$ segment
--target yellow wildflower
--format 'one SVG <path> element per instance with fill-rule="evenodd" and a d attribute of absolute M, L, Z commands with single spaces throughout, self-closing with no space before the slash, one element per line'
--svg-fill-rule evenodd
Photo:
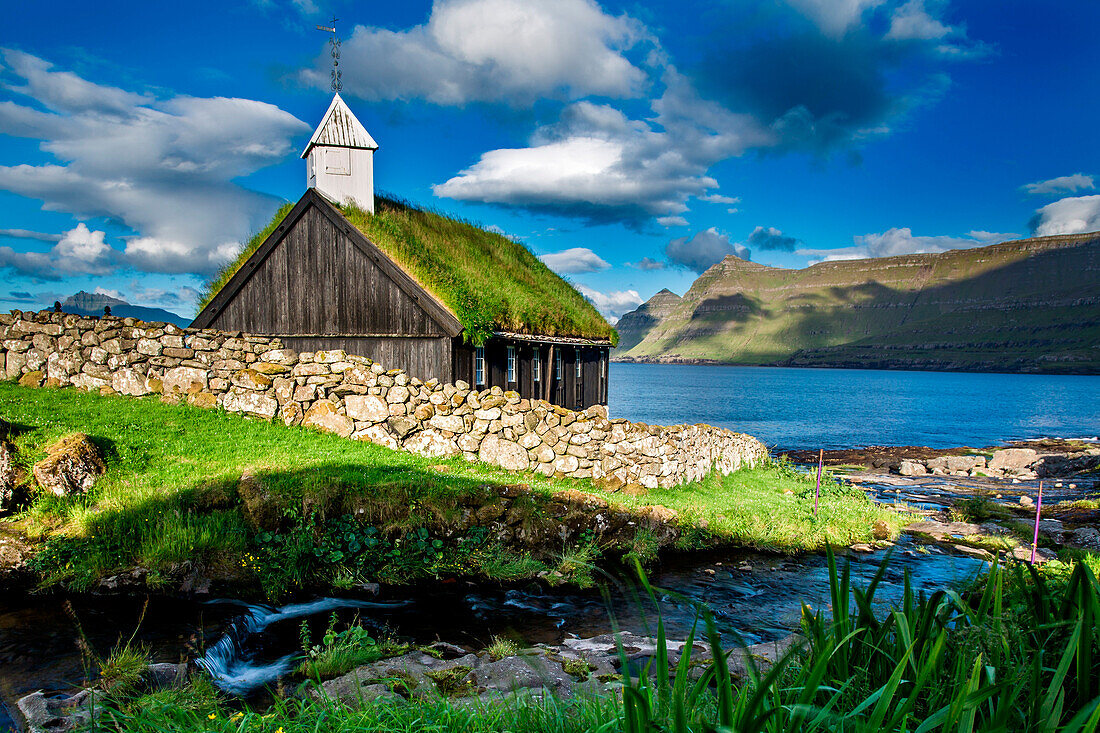
<path fill-rule="evenodd" d="M 211 712 L 208 716 L 208 719 L 212 720 L 216 718 L 216 713 Z"/>

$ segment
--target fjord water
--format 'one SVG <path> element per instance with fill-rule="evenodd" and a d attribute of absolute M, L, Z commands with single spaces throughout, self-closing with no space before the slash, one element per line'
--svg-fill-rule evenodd
<path fill-rule="evenodd" d="M 1045 437 L 1086 438 L 1100 435 L 1100 376 L 968 373 L 615 363 L 610 366 L 610 415 L 653 424 L 707 423 L 754 435 L 768 445 L 786 448 L 841 448 L 874 445 L 924 445 L 941 448 L 961 446 L 983 447 L 1011 440 Z"/>

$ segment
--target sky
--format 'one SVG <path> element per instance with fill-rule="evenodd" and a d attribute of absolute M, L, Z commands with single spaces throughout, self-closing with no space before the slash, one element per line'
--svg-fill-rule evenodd
<path fill-rule="evenodd" d="M 480 224 L 520 240 L 614 320 L 664 287 L 682 294 L 703 270 L 730 254 L 775 267 L 802 267 L 821 261 L 974 247 L 1027 236 L 1100 230 L 1100 65 L 1093 49 L 1100 8 L 1095 0 L 732 0 L 597 3 L 592 0 L 444 0 L 395 3 L 306 0 L 243 0 L 218 3 L 112 3 L 109 14 L 98 3 L 6 3 L 0 37 L 0 308 L 38 308 L 83 289 L 193 316 L 201 288 L 286 201 L 296 201 L 305 191 L 305 163 L 298 157 L 332 98 L 329 34 L 315 28 L 337 17 L 343 98 L 379 144 L 374 163 L 377 189 Z"/>

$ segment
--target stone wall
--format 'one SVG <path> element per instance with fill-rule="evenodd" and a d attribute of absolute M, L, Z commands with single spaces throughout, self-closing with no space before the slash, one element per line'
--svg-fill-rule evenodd
<path fill-rule="evenodd" d="M 549 476 L 602 479 L 614 485 L 638 484 L 647 488 L 668 487 L 702 478 L 715 470 L 725 474 L 767 459 L 766 447 L 753 437 L 706 425 L 653 426 L 610 418 L 602 405 L 576 412 L 538 400 L 527 400 L 497 387 L 478 392 L 462 381 L 450 384 L 414 379 L 405 373 L 341 351 L 297 352 L 283 348 L 279 339 L 110 317 L 96 318 L 48 312 L 14 312 L 0 315 L 0 363 L 5 377 L 32 386 L 68 387 L 137 396 L 160 394 L 164 400 L 185 400 L 198 407 L 219 408 L 294 425 L 302 425 L 431 457 L 458 456 Z"/>

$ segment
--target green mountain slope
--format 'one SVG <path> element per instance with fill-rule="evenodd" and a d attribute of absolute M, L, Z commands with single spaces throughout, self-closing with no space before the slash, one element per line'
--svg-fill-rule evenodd
<path fill-rule="evenodd" d="M 707 362 L 835 367 L 894 368 L 982 371 L 1028 371 L 1100 374 L 1100 233 L 1082 235 L 1036 238 L 943 253 L 821 263 L 799 270 L 772 268 L 729 256 L 702 274 L 674 308 L 630 348 L 617 350 L 616 358 L 628 361 Z"/>
<path fill-rule="evenodd" d="M 661 290 L 635 310 L 623 315 L 616 324 L 616 329 L 619 334 L 618 352 L 624 353 L 642 341 L 652 328 L 669 315 L 680 302 L 682 298 L 666 288 Z"/>

